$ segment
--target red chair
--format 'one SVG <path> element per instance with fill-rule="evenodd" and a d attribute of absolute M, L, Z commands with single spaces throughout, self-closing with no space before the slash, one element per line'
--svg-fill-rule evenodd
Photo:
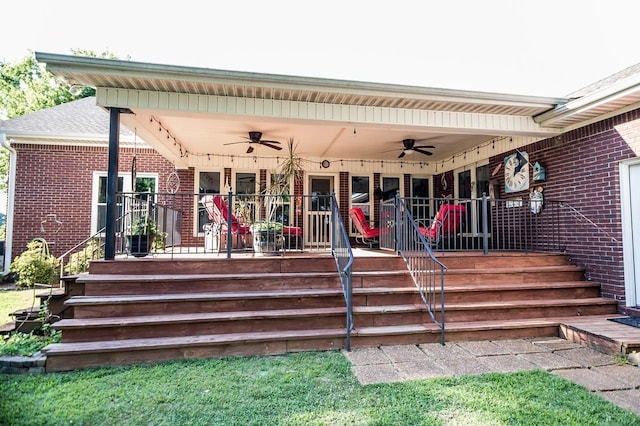
<path fill-rule="evenodd" d="M 461 205 L 447 204 L 442 204 L 439 209 L 430 225 L 427 227 L 420 227 L 420 231 L 427 240 L 430 245 L 435 246 L 439 244 L 443 238 L 447 238 L 455 235 L 458 231 L 462 222 L 464 214 L 466 210 L 465 206 Z"/>
<path fill-rule="evenodd" d="M 379 237 L 380 231 L 378 228 L 372 228 L 367 221 L 361 208 L 351 208 L 349 212 L 354 225 L 359 234 L 356 237 L 356 242 L 369 245 L 370 248 L 372 248 L 374 244 L 378 244 Z"/>
<path fill-rule="evenodd" d="M 228 215 L 229 215 L 228 206 L 223 197 L 219 195 L 205 195 L 200 201 L 207 211 L 209 219 L 213 221 L 210 225 L 210 230 L 219 237 L 227 233 L 229 224 L 230 224 L 232 236 L 238 237 L 243 249 L 246 248 L 246 236 L 251 234 L 250 226 L 243 224 L 232 213 L 230 222 Z"/>

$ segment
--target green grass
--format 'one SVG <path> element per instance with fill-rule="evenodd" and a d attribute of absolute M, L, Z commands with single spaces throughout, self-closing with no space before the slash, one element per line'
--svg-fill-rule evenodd
<path fill-rule="evenodd" d="M 131 367 L 109 368 L 37 375 L 0 375 L 0 424 L 23 425 L 311 425 L 579 425 L 640 425 L 640 417 L 617 407 L 585 389 L 558 376 L 542 371 L 496 374 L 362 386 L 351 373 L 349 361 L 339 352 L 293 354 L 282 356 L 183 361 Z"/>
<path fill-rule="evenodd" d="M 29 308 L 33 305 L 36 309 L 39 305 L 39 300 L 35 296 L 36 292 L 43 292 L 42 288 L 38 290 L 30 289 L 25 290 L 4 290 L 0 291 L 0 325 L 13 321 L 13 319 L 10 314 L 22 308 Z"/>

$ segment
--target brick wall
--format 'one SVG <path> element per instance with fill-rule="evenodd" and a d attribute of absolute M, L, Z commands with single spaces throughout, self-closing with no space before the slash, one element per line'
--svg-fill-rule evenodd
<path fill-rule="evenodd" d="M 51 248 L 54 255 L 59 255 L 86 238 L 90 236 L 93 171 L 107 171 L 108 156 L 106 147 L 83 147 L 17 144 L 13 146 L 17 153 L 16 182 L 12 254 L 14 257 L 25 250 L 27 242 L 36 237 L 43 237 L 53 244 Z M 153 151 L 137 149 L 136 154 L 137 173 L 159 173 L 159 188 L 163 188 L 167 177 L 173 170 L 173 165 Z M 130 173 L 134 149 L 120 149 L 119 170 L 123 173 Z M 50 214 L 55 214 L 62 225 L 56 235 L 48 227 L 43 234 L 40 223 Z M 181 177 L 181 191 L 188 187 L 184 173 Z M 192 191 L 191 185 L 186 191 Z"/>
<path fill-rule="evenodd" d="M 545 139 L 519 149 L 528 153 L 531 164 L 538 161 L 546 167 L 547 182 L 535 183 L 543 186 L 545 200 L 564 201 L 586 218 L 570 213 L 568 207 L 560 208 L 561 216 L 567 220 L 566 227 L 568 232 L 567 251 L 573 263 L 586 267 L 586 279 L 601 283 L 602 296 L 620 301 L 620 309 L 624 306 L 624 285 L 620 193 L 618 163 L 637 156 L 614 127 L 623 123 L 640 131 L 640 110 L 636 110 L 577 129 L 553 138 Z M 526 197 L 529 193 L 504 194 L 504 180 L 500 179 L 500 198 Z M 511 152 L 490 158 L 490 170 L 503 161 L 505 156 Z"/>

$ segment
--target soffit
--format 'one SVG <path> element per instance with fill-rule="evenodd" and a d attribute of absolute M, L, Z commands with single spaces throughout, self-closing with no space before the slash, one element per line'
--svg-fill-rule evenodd
<path fill-rule="evenodd" d="M 236 97 L 256 99 L 279 100 L 348 105 L 463 112 L 470 113 L 534 116 L 551 109 L 556 105 L 567 101 L 562 98 L 539 97 L 455 90 L 351 81 L 229 71 L 112 60 L 40 53 L 36 53 L 37 61 L 46 62 L 48 70 L 72 84 L 80 84 L 92 87 L 117 88 L 151 91 Z"/>

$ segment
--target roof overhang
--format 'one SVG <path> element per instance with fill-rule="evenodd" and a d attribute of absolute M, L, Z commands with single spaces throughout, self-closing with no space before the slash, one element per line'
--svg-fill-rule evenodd
<path fill-rule="evenodd" d="M 431 157 L 421 159 L 439 161 L 497 137 L 520 136 L 534 138 L 545 138 L 561 133 L 561 129 L 542 125 L 532 119 L 569 102 L 566 98 L 541 97 L 317 78 L 208 69 L 36 52 L 36 59 L 46 64 L 48 71 L 72 84 L 78 84 L 97 88 L 97 104 L 104 107 L 130 108 L 134 114 L 122 116 L 123 123 L 138 132 L 144 140 L 180 167 L 194 166 L 193 158 L 199 155 L 243 155 L 245 147 L 228 143 L 238 141 L 252 130 L 261 131 L 270 139 L 284 140 L 292 137 L 299 141 L 301 154 L 313 158 L 345 158 L 394 160 L 398 157 L 403 139 L 429 140 L 428 144 L 436 146 Z M 276 156 L 279 152 L 262 148 L 261 154 Z M 185 152 L 191 153 L 191 161 L 185 156 Z"/>

